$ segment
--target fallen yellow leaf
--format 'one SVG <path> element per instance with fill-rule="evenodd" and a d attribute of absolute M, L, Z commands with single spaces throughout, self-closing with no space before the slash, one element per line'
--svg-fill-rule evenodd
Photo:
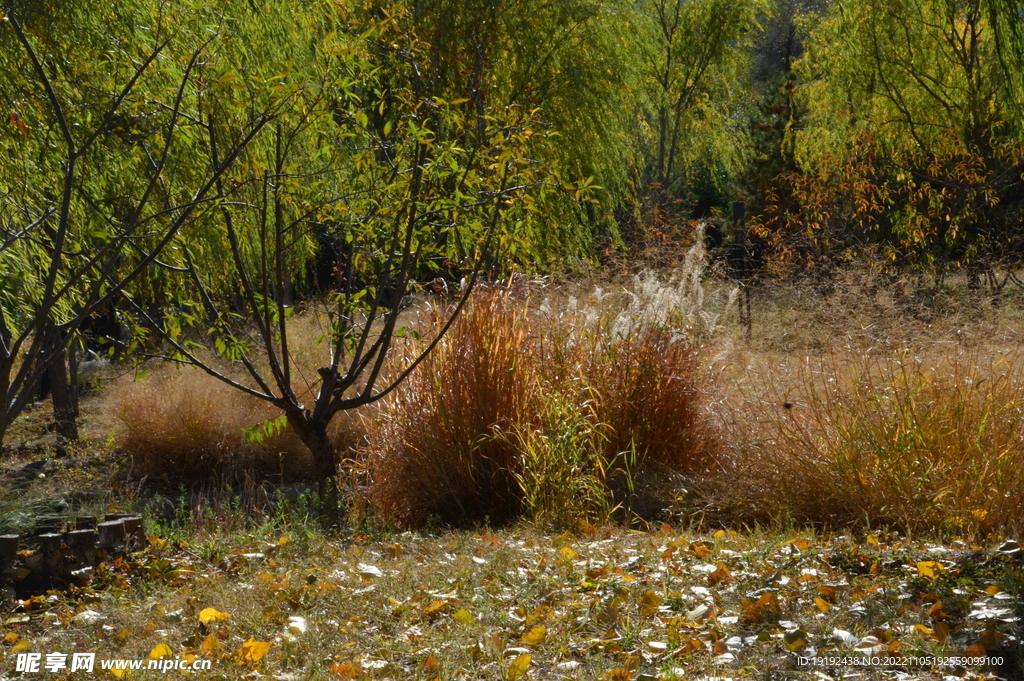
<path fill-rule="evenodd" d="M 506 677 L 508 681 L 516 681 L 525 677 L 529 666 L 532 660 L 532 655 L 524 653 L 517 656 L 510 666 Z"/>
<path fill-rule="evenodd" d="M 537 625 L 530 629 L 530 631 L 523 635 L 521 639 L 523 643 L 532 646 L 537 646 L 543 643 L 546 637 L 546 628 L 542 625 Z"/>
<path fill-rule="evenodd" d="M 173 656 L 173 652 L 169 645 L 165 643 L 159 643 L 151 651 L 147 659 L 152 660 L 162 659 Z"/>
<path fill-rule="evenodd" d="M 784 634 L 783 640 L 786 648 L 791 652 L 796 652 L 807 646 L 807 633 L 802 627 Z"/>
<path fill-rule="evenodd" d="M 923 561 L 916 564 L 917 571 L 919 575 L 932 579 L 934 579 L 941 575 L 944 569 L 941 563 L 934 561 Z"/>
<path fill-rule="evenodd" d="M 209 634 L 204 640 L 201 645 L 202 652 L 209 655 L 214 653 L 221 648 L 221 644 L 213 634 Z"/>
<path fill-rule="evenodd" d="M 713 550 L 701 541 L 694 541 L 689 544 L 689 549 L 699 558 L 703 558 L 711 553 Z"/>
<path fill-rule="evenodd" d="M 824 598 L 830 601 L 834 601 L 836 597 L 837 591 L 836 587 L 829 585 L 822 585 L 817 587 L 817 591 L 822 594 Z"/>
<path fill-rule="evenodd" d="M 648 590 L 641 599 L 641 616 L 645 618 L 652 617 L 658 613 L 661 602 L 661 598 L 657 593 L 652 590 Z"/>
<path fill-rule="evenodd" d="M 241 651 L 242 657 L 245 661 L 257 662 L 265 656 L 272 646 L 272 642 L 258 642 L 251 638 L 247 642 L 243 644 Z"/>
<path fill-rule="evenodd" d="M 341 681 L 350 681 L 356 678 L 362 673 L 362 669 L 358 664 L 352 663 L 335 663 L 330 666 L 329 670 L 335 677 Z"/>
<path fill-rule="evenodd" d="M 732 575 L 726 564 L 723 562 L 718 562 L 716 565 L 716 570 L 709 574 L 707 579 L 709 586 L 714 586 L 723 581 L 730 579 Z"/>
<path fill-rule="evenodd" d="M 213 622 L 217 621 L 226 620 L 231 617 L 230 613 L 219 611 L 209 606 L 201 611 L 198 617 L 200 622 L 205 625 L 208 625 Z"/>
<path fill-rule="evenodd" d="M 468 610 L 464 609 L 460 609 L 452 615 L 453 619 L 461 623 L 466 625 L 474 623 L 474 617 Z"/>

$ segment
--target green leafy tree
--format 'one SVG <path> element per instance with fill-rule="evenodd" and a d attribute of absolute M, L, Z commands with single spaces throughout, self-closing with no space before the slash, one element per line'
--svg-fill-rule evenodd
<path fill-rule="evenodd" d="M 748 144 L 742 107 L 745 94 L 744 80 L 749 71 L 749 42 L 757 26 L 757 16 L 768 8 L 760 2 L 728 2 L 724 0 L 644 0 L 638 4 L 633 16 L 638 38 L 639 61 L 647 103 L 646 124 L 650 132 L 643 141 L 647 148 L 643 184 L 656 186 L 664 195 L 658 203 L 665 203 L 682 193 L 687 178 L 699 164 L 738 168 Z"/>
<path fill-rule="evenodd" d="M 301 14 L 282 1 L 279 9 L 292 8 L 290 17 L 240 11 L 236 20 L 248 36 L 288 21 L 313 41 L 310 62 L 292 61 L 293 71 L 272 81 L 287 100 L 273 122 L 272 143 L 251 146 L 230 176 L 217 180 L 212 219 L 203 225 L 211 233 L 198 242 L 181 232 L 160 262 L 178 297 L 158 316 L 128 290 L 123 292 L 130 307 L 146 327 L 158 328 L 170 351 L 160 356 L 196 366 L 232 387 L 280 408 L 282 416 L 252 430 L 253 438 L 288 424 L 313 454 L 324 495 L 331 495 L 339 458 L 327 430 L 336 414 L 375 402 L 395 388 L 437 344 L 463 306 L 506 218 L 533 190 L 550 184 L 546 167 L 530 159 L 546 143 L 526 108 L 507 106 L 498 111 L 436 96 L 425 73 L 431 47 L 410 28 L 408 15 L 364 13 Z M 309 317 L 323 325 L 319 365 L 313 372 L 298 359 L 290 321 L 295 308 L 289 289 L 317 231 L 326 227 L 339 259 L 323 307 L 306 301 Z M 415 335 L 400 326 L 399 316 L 423 279 L 442 271 L 459 271 L 467 277 L 440 330 L 403 365 L 391 353 L 397 338 Z M 223 140 L 236 140 L 244 133 L 237 116 L 215 92 L 203 113 L 204 148 L 213 167 L 221 163 Z M 278 70 L 271 62 L 239 56 L 229 74 L 242 93 L 263 80 L 263 69 Z M 207 359 L 193 330 L 204 329 L 216 356 L 241 368 L 240 376 Z M 223 243 L 224 258 L 197 252 L 194 244 Z"/>
<path fill-rule="evenodd" d="M 803 85 L 800 94 L 807 111 L 801 128 L 790 131 L 799 171 L 784 180 L 797 206 L 778 206 L 765 233 L 800 235 L 803 251 L 820 262 L 840 255 L 873 251 L 882 266 L 912 267 L 921 272 L 940 272 L 965 264 L 973 279 L 1000 260 L 1016 257 L 1021 244 L 1018 224 L 1024 188 L 1020 182 L 1022 153 L 1009 104 L 1006 72 L 1000 66 L 993 29 L 982 2 L 934 1 L 910 4 L 883 0 L 858 0 L 836 4 L 815 29 L 800 67 Z"/>
<path fill-rule="evenodd" d="M 274 105 L 255 110 L 238 127 L 239 135 L 224 142 L 218 160 L 199 163 L 192 141 L 202 126 L 201 106 L 210 84 L 210 51 L 218 36 L 210 27 L 156 5 L 112 17 L 103 11 L 92 13 L 73 3 L 46 13 L 37 5 L 21 20 L 21 3 L 6 2 L 0 24 L 0 105 L 8 111 L 0 141 L 0 386 L 0 442 L 12 421 L 29 403 L 42 376 L 56 367 L 55 376 L 65 377 L 65 356 L 87 319 L 139 280 L 174 240 L 203 218 L 212 205 L 215 187 L 274 116 Z M 65 395 L 54 394 L 60 435 L 75 439 L 74 407 Z M 52 29 L 63 24 L 77 27 L 67 34 Z M 125 23 L 106 23 L 113 17 Z"/>
<path fill-rule="evenodd" d="M 375 3 L 376 8 L 407 8 L 413 31 L 432 46 L 425 56 L 423 75 L 431 92 L 450 101 L 461 101 L 464 115 L 478 115 L 482 110 L 499 111 L 511 106 L 534 110 L 538 124 L 558 136 L 538 152 L 551 168 L 557 191 L 530 192 L 534 210 L 518 210 L 511 229 L 503 231 L 494 253 L 501 262 L 529 267 L 550 268 L 593 256 L 595 244 L 619 239 L 614 214 L 627 198 L 636 161 L 633 131 L 637 126 L 639 85 L 629 21 L 633 11 L 632 3 L 615 0 L 430 0 L 400 3 Z"/>

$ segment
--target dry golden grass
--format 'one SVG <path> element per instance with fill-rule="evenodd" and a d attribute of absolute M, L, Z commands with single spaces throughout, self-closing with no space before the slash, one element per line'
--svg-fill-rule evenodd
<path fill-rule="evenodd" d="M 732 447 L 730 468 L 720 487 L 729 517 L 752 519 L 783 515 L 801 522 L 832 524 L 864 522 L 870 525 L 977 535 L 1019 527 L 1024 509 L 1024 359 L 1020 352 L 996 353 L 941 344 L 929 350 L 837 350 L 818 357 L 788 358 L 774 365 L 746 366 L 744 378 L 731 371 L 733 394 L 723 409 Z"/>
<path fill-rule="evenodd" d="M 108 388 L 107 410 L 115 424 L 117 447 L 128 455 L 130 476 L 178 484 L 233 484 L 247 480 L 280 482 L 309 479 L 313 471 L 313 457 L 289 427 L 261 442 L 247 442 L 244 432 L 280 415 L 279 411 L 267 402 L 245 394 L 193 366 L 154 366 L 151 374 L 140 380 L 125 376 Z M 291 344 L 295 365 L 293 388 L 301 398 L 309 396 L 315 385 L 317 355 L 325 354 L 319 320 L 310 315 L 291 324 Z M 362 425 L 357 415 L 342 413 L 334 419 L 329 432 L 340 456 L 347 457 L 362 438 Z M 228 373 L 230 368 L 217 366 Z"/>
<path fill-rule="evenodd" d="M 174 483 L 237 482 L 246 475 L 281 480 L 302 478 L 312 473 L 312 457 L 293 433 L 285 431 L 258 444 L 247 443 L 242 432 L 278 415 L 271 405 L 246 395 L 195 368 L 181 367 L 160 370 L 142 380 L 121 382 L 116 388 L 116 416 L 118 423 L 118 446 L 129 456 L 130 476 Z"/>
<path fill-rule="evenodd" d="M 677 505 L 698 495 L 724 523 L 781 518 L 836 525 L 864 522 L 913 530 L 984 534 L 1017 526 L 1024 503 L 1024 356 L 1012 349 L 1020 335 L 1015 306 L 978 308 L 950 294 L 929 312 L 894 303 L 885 284 L 869 274 L 846 273 L 828 291 L 784 289 L 770 306 L 766 291 L 755 297 L 754 339 L 748 344 L 734 325 L 722 332 L 718 319 L 733 323 L 735 299 L 726 287 L 705 301 L 700 275 L 706 258 L 697 246 L 671 282 L 648 274 L 603 292 L 599 287 L 572 298 L 562 289 L 540 293 L 518 282 L 511 288 L 481 288 L 447 337 L 400 388 L 369 412 L 339 415 L 335 430 L 338 447 L 352 457 L 364 510 L 404 526 L 502 522 L 524 517 L 549 525 L 694 511 Z M 289 431 L 256 445 L 246 443 L 241 432 L 277 415 L 273 409 L 193 370 L 164 369 L 148 380 L 116 387 L 121 441 L 137 476 L 177 482 L 298 479 L 309 473 L 309 455 Z M 293 320 L 298 382 L 313 377 L 322 348 L 321 318 L 309 312 Z M 427 302 L 403 321 L 429 338 L 444 316 Z M 391 376 L 425 343 L 406 338 L 389 370 Z M 315 389 L 311 378 L 298 391 Z"/>

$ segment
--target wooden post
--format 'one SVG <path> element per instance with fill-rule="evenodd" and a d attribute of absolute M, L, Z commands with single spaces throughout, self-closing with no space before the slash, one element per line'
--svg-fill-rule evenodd
<path fill-rule="evenodd" d="M 750 245 L 744 225 L 745 217 L 745 205 L 743 201 L 734 201 L 732 205 L 733 219 L 733 233 L 736 250 L 739 255 L 739 272 L 741 283 L 741 291 L 738 303 L 740 322 L 744 329 L 744 335 L 747 341 L 751 341 L 752 333 L 751 300 L 750 288 L 752 283 L 752 264 L 750 260 Z"/>
<path fill-rule="evenodd" d="M 147 544 L 142 516 L 137 515 L 123 518 L 123 521 L 128 541 L 128 549 L 134 549 L 142 547 Z"/>
<path fill-rule="evenodd" d="M 0 573 L 8 569 L 13 562 L 19 549 L 19 535 L 0 535 Z"/>
<path fill-rule="evenodd" d="M 62 538 L 62 534 L 52 533 L 42 534 L 37 537 L 39 544 L 39 552 L 43 558 L 43 564 L 47 570 L 51 573 L 57 570 L 63 561 Z"/>
<path fill-rule="evenodd" d="M 86 567 L 90 567 L 95 565 L 97 534 L 96 530 L 89 529 L 72 531 L 65 534 L 65 541 L 73 561 L 72 565 L 64 566 L 67 572 Z"/>
<path fill-rule="evenodd" d="M 127 535 L 124 519 L 102 522 L 98 526 L 99 545 L 103 548 L 121 548 L 127 543 Z"/>

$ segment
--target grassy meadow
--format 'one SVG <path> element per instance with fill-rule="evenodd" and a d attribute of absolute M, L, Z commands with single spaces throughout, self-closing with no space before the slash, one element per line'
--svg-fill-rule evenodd
<path fill-rule="evenodd" d="M 737 321 L 737 291 L 707 275 L 704 250 L 695 247 L 675 269 L 590 281 L 515 280 L 482 289 L 442 343 L 387 401 L 334 420 L 331 436 L 339 450 L 344 524 L 330 529 L 310 479 L 312 463 L 297 437 L 286 429 L 251 438 L 251 429 L 275 413 L 188 366 L 109 367 L 83 404 L 85 444 L 63 460 L 48 455 L 45 404 L 23 417 L 3 457 L 8 483 L 0 501 L 2 532 L 30 532 L 36 515 L 144 511 L 150 546 L 97 569 L 62 590 L 32 595 L 7 593 L 1 614 L 0 669 L 11 674 L 16 653 L 85 650 L 107 657 L 192 656 L 213 660 L 214 678 L 339 679 L 1016 679 L 1024 673 L 1019 633 L 1024 568 L 1019 540 L 1024 508 L 1024 358 L 1019 349 L 1021 300 L 1010 293 L 997 305 L 954 286 L 922 308 L 900 299 L 868 273 L 849 273 L 830 288 L 772 285 L 753 292 L 753 332 L 748 339 Z M 321 319 L 312 305 L 294 321 L 299 352 L 309 368 L 295 377 L 297 391 L 313 384 Z M 406 311 L 405 353 L 413 353 L 437 325 L 445 300 L 424 298 Z M 860 667 L 809 658 L 880 658 Z M 18 476 L 22 465 L 42 460 L 41 472 Z"/>

